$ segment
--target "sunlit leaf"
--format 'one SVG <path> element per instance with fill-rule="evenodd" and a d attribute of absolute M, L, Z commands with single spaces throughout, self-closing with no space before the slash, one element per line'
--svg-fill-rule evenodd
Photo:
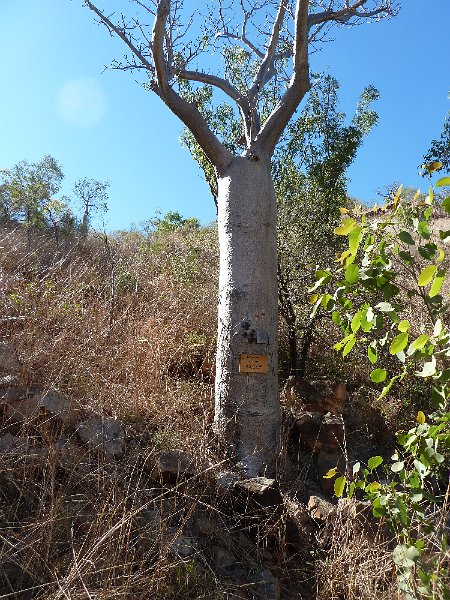
<path fill-rule="evenodd" d="M 389 350 L 390 354 L 394 355 L 402 351 L 407 346 L 408 342 L 408 332 L 404 332 L 397 335 L 392 342 L 389 348 Z"/>
<path fill-rule="evenodd" d="M 351 264 L 346 268 L 345 275 L 345 279 L 348 283 L 353 284 L 354 284 L 358 281 L 359 273 L 359 267 L 355 264 Z"/>
<path fill-rule="evenodd" d="M 344 348 L 342 355 L 344 357 L 348 355 L 354 346 L 356 342 L 356 339 L 353 337 L 347 342 Z"/>
<path fill-rule="evenodd" d="M 443 327 L 442 322 L 441 318 L 437 319 L 435 325 L 434 324 L 433 336 L 438 337 L 442 332 Z"/>
<path fill-rule="evenodd" d="M 336 479 L 334 483 L 334 492 L 336 497 L 339 498 L 342 496 L 345 489 L 346 484 L 346 480 L 345 476 L 341 476 Z"/>
<path fill-rule="evenodd" d="M 441 270 L 437 272 L 432 285 L 429 291 L 429 297 L 433 297 L 437 295 L 440 291 L 445 280 L 446 275 L 446 271 L 445 270 Z"/>
<path fill-rule="evenodd" d="M 371 364 L 375 364 L 377 361 L 378 355 L 377 351 L 376 344 L 377 343 L 373 342 L 368 346 L 368 357 Z"/>
<path fill-rule="evenodd" d="M 426 420 L 425 414 L 421 411 L 418 411 L 416 418 L 416 421 L 420 424 L 424 424 Z"/>
<path fill-rule="evenodd" d="M 402 461 L 397 461 L 399 462 L 395 462 L 391 467 L 391 470 L 396 473 L 397 473 L 403 470 L 404 466 L 404 462 Z"/>
<path fill-rule="evenodd" d="M 333 231 L 337 235 L 347 236 L 353 229 L 356 225 L 356 221 L 352 218 L 348 218 L 343 220 L 342 224 Z"/>
<path fill-rule="evenodd" d="M 402 320 L 398 325 L 398 330 L 401 332 L 407 332 L 410 328 L 411 326 L 409 321 L 407 320 Z"/>
<path fill-rule="evenodd" d="M 324 475 L 323 476 L 324 479 L 330 479 L 334 477 L 337 473 L 337 468 L 335 467 L 333 468 L 332 468 Z"/>
<path fill-rule="evenodd" d="M 442 168 L 443 164 L 439 161 L 432 161 L 432 162 L 425 164 L 422 165 L 422 168 L 430 173 L 430 174 Z"/>
<path fill-rule="evenodd" d="M 418 285 L 421 287 L 427 286 L 430 283 L 434 276 L 438 268 L 434 265 L 429 265 L 422 270 L 418 278 Z"/>
<path fill-rule="evenodd" d="M 350 252 L 355 255 L 357 251 L 363 236 L 361 226 L 356 226 L 350 233 L 348 237 L 349 239 L 349 246 Z"/>
<path fill-rule="evenodd" d="M 367 465 L 368 463 L 368 468 L 371 470 L 375 469 L 383 463 L 383 458 L 380 456 L 374 456 L 369 459 Z"/>
<path fill-rule="evenodd" d="M 435 185 L 438 187 L 450 186 L 450 177 L 443 177 L 438 180 Z"/>
<path fill-rule="evenodd" d="M 425 334 L 421 334 L 411 345 L 413 349 L 419 350 L 423 348 L 428 341 L 429 340 L 429 336 Z"/>
<path fill-rule="evenodd" d="M 384 369 L 374 369 L 370 374 L 370 376 L 371 380 L 375 383 L 380 383 L 384 381 L 386 379 L 387 375 L 387 371 Z"/>
<path fill-rule="evenodd" d="M 357 332 L 361 325 L 361 320 L 362 316 L 360 311 L 358 311 L 354 316 L 352 319 L 351 324 L 351 329 L 353 333 Z"/>
<path fill-rule="evenodd" d="M 381 484 L 379 482 L 375 481 L 376 482 L 372 482 L 367 486 L 366 487 L 366 491 L 368 492 L 372 492 L 377 490 L 381 488 Z"/>
<path fill-rule="evenodd" d="M 450 197 L 448 197 L 444 199 L 442 203 L 442 206 L 445 211 L 445 212 L 450 213 Z M 441 238 L 442 240 L 442 237 Z"/>
<path fill-rule="evenodd" d="M 420 377 L 428 377 L 433 376 L 436 372 L 436 359 L 433 354 L 431 358 L 431 360 L 425 363 L 424 364 L 421 372 L 416 372 L 416 375 Z"/>

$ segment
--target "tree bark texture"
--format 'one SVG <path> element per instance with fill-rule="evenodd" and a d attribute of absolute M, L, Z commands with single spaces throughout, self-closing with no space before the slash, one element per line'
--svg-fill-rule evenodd
<path fill-rule="evenodd" d="M 216 368 L 216 387 L 215 428 L 228 455 L 233 458 L 247 476 L 273 475 L 281 420 L 278 385 L 277 314 L 277 255 L 276 232 L 276 203 L 270 168 L 270 160 L 235 157 L 218 179 L 218 222 L 220 253 L 218 332 Z M 242 355 L 260 355 L 268 357 L 267 373 L 253 373 L 239 372 Z"/>

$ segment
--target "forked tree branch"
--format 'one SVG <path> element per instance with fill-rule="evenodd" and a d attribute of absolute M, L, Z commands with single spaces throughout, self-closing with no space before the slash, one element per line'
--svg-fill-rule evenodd
<path fill-rule="evenodd" d="M 309 14 L 309 0 L 295 0 L 295 16 L 291 11 L 291 0 L 268 0 L 253 4 L 247 9 L 241 0 L 243 15 L 241 35 L 229 30 L 229 23 L 222 12 L 222 1 L 218 0 L 220 23 L 224 30 L 215 37 L 227 37 L 247 46 L 260 62 L 251 84 L 246 93 L 224 78 L 197 70 L 191 70 L 186 67 L 202 50 L 200 41 L 194 49 L 188 44 L 185 49 L 188 55 L 183 66 L 176 65 L 175 47 L 192 22 L 192 17 L 182 29 L 178 14 L 182 3 L 177 0 L 152 0 L 152 9 L 148 7 L 150 0 L 133 0 L 155 18 L 151 40 L 136 17 L 131 26 L 125 22 L 116 26 L 111 19 L 95 6 L 91 0 L 85 0 L 86 6 L 92 10 L 112 35 L 117 35 L 126 45 L 135 59 L 116 68 L 144 68 L 152 81 L 150 87 L 191 131 L 211 162 L 221 172 L 232 159 L 232 155 L 219 140 L 210 128 L 194 102 L 188 102 L 172 87 L 173 79 L 193 81 L 213 86 L 224 93 L 235 102 L 242 116 L 247 144 L 247 153 L 270 158 L 284 130 L 310 86 L 309 77 L 308 48 L 310 41 L 315 39 L 318 31 L 334 22 L 352 25 L 360 20 L 395 15 L 394 0 L 320 0 L 319 5 L 325 10 L 321 12 Z M 285 92 L 261 128 L 258 111 L 262 89 L 276 72 L 276 63 L 280 58 L 292 56 L 292 76 Z M 262 30 L 258 25 L 255 14 L 264 6 L 277 6 L 270 34 Z M 264 50 L 257 47 L 248 38 L 247 28 L 251 23 L 259 36 L 267 35 L 268 40 Z M 293 37 L 293 49 L 288 52 L 279 50 L 280 40 L 284 40 L 288 48 Z M 142 45 L 135 39 L 133 29 L 142 35 Z M 289 33 L 288 23 L 294 21 L 294 34 Z M 364 8 L 369 4 L 372 10 Z"/>
<path fill-rule="evenodd" d="M 165 103 L 176 116 L 189 128 L 211 162 L 219 172 L 223 171 L 232 159 L 232 155 L 219 140 L 211 130 L 195 104 L 185 101 L 171 86 L 168 79 L 168 67 L 164 55 L 164 46 L 166 22 L 170 12 L 170 0 L 159 0 L 157 8 L 153 30 L 152 51 L 154 66 L 150 64 L 140 51 L 131 41 L 121 28 L 114 25 L 110 19 L 89 0 L 85 0 L 87 5 L 111 31 L 124 41 L 132 52 L 143 64 L 152 78 L 156 75 L 156 83 L 153 79 L 151 88 Z"/>

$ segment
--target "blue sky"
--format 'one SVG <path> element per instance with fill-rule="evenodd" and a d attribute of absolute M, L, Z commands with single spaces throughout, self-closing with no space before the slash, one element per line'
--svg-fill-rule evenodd
<path fill-rule="evenodd" d="M 84 176 L 109 180 L 111 184 L 107 225 L 109 229 L 129 228 L 130 224 L 150 218 L 158 208 L 164 212 L 175 210 L 186 216 L 196 216 L 206 223 L 216 218 L 214 206 L 200 172 L 187 151 L 179 146 L 180 123 L 158 99 L 137 85 L 133 74 L 114 71 L 103 72 L 103 67 L 124 53 L 120 41 L 111 38 L 94 23 L 92 13 L 81 6 L 82 0 L 0 0 L 0 21 L 3 27 L 0 42 L 0 71 L 2 83 L 0 97 L 0 168 L 9 168 L 20 160 L 38 161 L 44 154 L 51 154 L 62 163 L 66 177 L 63 192 L 69 195 L 76 179 Z M 351 179 L 350 194 L 368 202 L 376 199 L 376 191 L 395 181 L 414 186 L 426 186 L 417 174 L 417 166 L 431 139 L 439 135 L 445 115 L 450 108 L 450 0 L 403 0 L 403 6 L 397 19 L 335 32 L 335 40 L 311 57 L 312 70 L 329 72 L 341 82 L 342 109 L 352 115 L 359 94 L 365 85 L 373 84 L 380 90 L 381 98 L 375 107 L 380 117 L 379 125 L 366 140 L 349 172 Z"/>

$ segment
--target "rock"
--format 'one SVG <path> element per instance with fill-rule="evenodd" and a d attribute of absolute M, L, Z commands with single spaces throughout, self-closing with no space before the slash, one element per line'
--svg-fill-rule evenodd
<path fill-rule="evenodd" d="M 212 553 L 213 561 L 215 568 L 222 569 L 230 566 L 236 563 L 236 558 L 233 553 L 226 548 L 222 546 L 214 546 Z"/>
<path fill-rule="evenodd" d="M 326 380 L 312 381 L 308 381 L 303 378 L 295 376 L 290 376 L 284 388 L 282 395 L 285 403 L 292 405 L 295 413 L 300 409 L 303 412 L 317 412 L 323 415 L 329 412 L 335 415 L 339 415 L 343 414 L 347 394 L 346 385 L 343 383 Z"/>
<path fill-rule="evenodd" d="M 58 439 L 61 434 L 64 425 L 67 425 L 74 420 L 74 415 L 71 409 L 71 404 L 69 400 L 58 391 L 51 389 L 37 396 L 36 400 L 38 405 L 40 418 L 39 428 L 42 437 L 49 445 Z"/>
<path fill-rule="evenodd" d="M 3 377 L 0 377 L 0 390 L 4 389 L 5 388 L 7 389 L 18 386 L 20 381 L 18 376 L 16 375 L 11 374 Z"/>
<path fill-rule="evenodd" d="M 287 546 L 292 548 L 297 552 L 303 551 L 305 547 L 314 547 L 314 538 L 317 524 L 311 517 L 305 504 L 301 503 L 289 498 L 285 498 L 285 542 Z"/>
<path fill-rule="evenodd" d="M 103 451 L 109 457 L 114 457 L 123 455 L 125 448 L 125 432 L 120 422 L 113 418 L 109 417 L 105 417 L 100 419 L 92 418 L 79 424 L 76 429 L 77 432 L 82 441 L 91 445 L 95 448 Z"/>
<path fill-rule="evenodd" d="M 20 371 L 20 364 L 18 360 L 16 352 L 12 344 L 8 342 L 0 342 L 0 372 L 12 373 L 16 373 Z"/>
<path fill-rule="evenodd" d="M 63 425 L 68 424 L 71 416 L 70 403 L 62 394 L 55 390 L 49 390 L 43 393 L 33 395 L 29 397 L 29 393 L 35 391 L 24 386 L 8 388 L 3 394 L 0 400 L 3 407 L 2 414 L 3 412 L 2 421 L 4 425 L 18 425 L 23 426 L 33 422 L 40 427 L 40 432 L 46 441 L 52 441 L 58 437 Z"/>
<path fill-rule="evenodd" d="M 178 450 L 170 450 L 160 452 L 156 459 L 156 464 L 154 464 L 152 471 L 152 478 L 165 484 L 169 483 L 170 484 L 176 483 L 181 478 L 187 478 L 192 477 L 195 473 L 192 457 L 188 454 Z"/>
<path fill-rule="evenodd" d="M 308 510 L 312 518 L 316 522 L 319 524 L 324 524 L 332 511 L 335 509 L 334 505 L 324 498 L 316 495 L 312 495 L 309 499 L 308 504 Z"/>
<path fill-rule="evenodd" d="M 322 424 L 322 417 L 321 413 L 315 412 L 305 412 L 296 419 L 293 429 L 300 445 L 304 448 L 310 450 L 318 449 L 321 445 L 321 442 L 319 438 Z"/>
<path fill-rule="evenodd" d="M 194 538 L 190 536 L 186 535 L 178 535 L 172 542 L 170 546 L 170 550 L 172 555 L 176 558 L 186 558 L 196 553 L 195 542 Z"/>
<path fill-rule="evenodd" d="M 17 436 L 11 435 L 9 432 L 0 437 L 0 454 L 3 453 L 25 454 L 28 450 L 29 442 L 27 437 Z"/>
<path fill-rule="evenodd" d="M 71 403 L 66 397 L 56 390 L 51 389 L 37 396 L 37 402 L 40 409 L 53 416 L 56 416 L 60 418 L 62 422 L 67 423 L 69 422 L 71 411 Z"/>
<path fill-rule="evenodd" d="M 216 479 L 216 488 L 218 493 L 221 497 L 225 496 L 229 494 L 233 491 L 235 484 L 239 481 L 239 477 L 236 473 L 229 471 L 225 471 L 217 474 Z"/>
<path fill-rule="evenodd" d="M 250 576 L 249 581 L 252 585 L 250 588 L 253 594 L 253 598 L 256 600 L 280 600 L 280 586 L 279 582 L 268 569 L 263 569 L 255 573 Z"/>
<path fill-rule="evenodd" d="M 298 417 L 294 425 L 294 429 L 301 445 L 303 447 L 309 450 L 318 450 L 323 449 L 330 451 L 341 447 L 344 439 L 344 426 L 342 417 L 328 413 L 322 415 L 318 412 L 305 412 Z"/>
<path fill-rule="evenodd" d="M 257 510 L 263 508 L 269 508 L 278 507 L 283 505 L 283 498 L 278 486 L 278 482 L 274 479 L 268 479 L 264 477 L 257 477 L 239 481 L 235 484 L 235 488 L 239 500 L 245 504 L 246 509 Z"/>
<path fill-rule="evenodd" d="M 3 421 L 6 426 L 11 425 L 25 425 L 29 423 L 34 419 L 38 417 L 39 413 L 38 399 L 35 395 L 34 397 L 11 400 L 4 402 L 3 417 Z"/>

